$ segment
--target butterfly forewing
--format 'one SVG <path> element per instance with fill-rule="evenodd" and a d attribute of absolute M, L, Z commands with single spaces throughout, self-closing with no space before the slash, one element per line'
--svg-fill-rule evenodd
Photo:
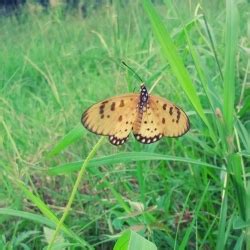
<path fill-rule="evenodd" d="M 111 143 L 115 145 L 121 145 L 127 140 L 128 136 L 131 131 L 133 124 L 136 118 L 136 114 L 137 110 L 136 107 L 138 102 L 139 96 L 138 94 L 132 94 L 123 95 L 110 98 L 103 101 L 92 106 L 87 110 L 86 110 L 82 116 L 82 122 L 85 127 L 92 132 L 102 135 L 108 135 Z"/>

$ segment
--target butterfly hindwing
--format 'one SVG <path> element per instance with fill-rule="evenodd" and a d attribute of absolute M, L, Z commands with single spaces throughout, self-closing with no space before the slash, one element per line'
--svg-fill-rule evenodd
<path fill-rule="evenodd" d="M 170 137 L 178 137 L 184 134 L 188 131 L 190 126 L 189 124 L 189 120 L 186 114 L 178 107 L 169 101 L 161 97 L 155 96 L 150 95 L 148 101 L 147 106 L 144 108 L 140 124 L 140 126 L 136 126 L 133 130 L 134 135 L 136 139 L 142 143 L 146 143 L 147 144 L 152 143 L 158 141 L 161 137 L 165 136 Z"/>
<path fill-rule="evenodd" d="M 190 124 L 189 119 L 185 112 L 174 104 L 167 100 L 161 97 L 157 96 L 150 96 L 149 105 L 153 113 L 156 117 L 156 121 L 159 126 L 162 130 L 163 136 L 172 137 L 179 137 L 186 133 L 189 129 L 190 128 Z"/>
<path fill-rule="evenodd" d="M 82 116 L 82 122 L 85 127 L 92 132 L 101 135 L 108 135 L 111 143 L 115 145 L 121 145 L 127 140 L 128 136 L 131 131 L 134 121 L 136 118 L 136 107 L 138 102 L 139 94 L 133 94 L 122 95 L 107 99 L 90 107 L 88 110 L 86 110 Z"/>
<path fill-rule="evenodd" d="M 140 142 L 144 144 L 148 144 L 153 143 L 159 140 L 163 135 L 162 130 L 158 123 L 157 122 L 156 116 L 149 104 L 150 96 L 148 101 L 147 106 L 144 107 L 143 110 L 141 117 L 140 116 L 133 127 L 133 133 L 136 139 Z"/>

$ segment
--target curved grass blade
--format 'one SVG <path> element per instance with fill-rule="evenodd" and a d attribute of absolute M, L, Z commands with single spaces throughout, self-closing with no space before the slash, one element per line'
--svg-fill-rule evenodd
<path fill-rule="evenodd" d="M 49 226 L 47 227 L 54 228 L 55 226 L 55 224 L 49 219 L 41 215 L 35 214 L 29 212 L 25 212 L 20 210 L 17 210 L 9 208 L 0 208 L 0 213 L 1 215 L 5 215 L 9 216 L 18 217 L 24 219 L 30 220 L 34 222 L 39 224 Z"/>
<path fill-rule="evenodd" d="M 143 2 L 145 10 L 151 22 L 153 31 L 162 49 L 164 56 L 171 66 L 173 72 L 178 81 L 198 114 L 208 128 L 210 133 L 210 136 L 215 143 L 216 137 L 214 132 L 205 114 L 198 95 L 192 83 L 192 81 L 185 67 L 183 62 L 177 52 L 177 50 L 169 34 L 160 18 L 158 14 L 155 10 L 152 4 L 149 0 L 144 0 Z"/>
<path fill-rule="evenodd" d="M 224 170 L 214 165 L 207 163 L 194 159 L 186 158 L 182 157 L 178 157 L 170 155 L 153 153 L 145 152 L 130 152 L 128 153 L 121 153 L 105 156 L 100 157 L 90 160 L 88 166 L 90 167 L 94 167 L 102 165 L 121 163 L 135 162 L 142 161 L 151 161 L 155 160 L 160 161 L 168 161 L 181 162 L 189 164 L 193 164 L 211 168 L 216 169 L 220 171 Z M 48 174 L 51 175 L 55 175 L 64 174 L 79 170 L 81 168 L 82 162 L 83 161 L 79 161 L 77 162 L 73 162 L 53 167 L 49 169 L 48 170 Z"/>

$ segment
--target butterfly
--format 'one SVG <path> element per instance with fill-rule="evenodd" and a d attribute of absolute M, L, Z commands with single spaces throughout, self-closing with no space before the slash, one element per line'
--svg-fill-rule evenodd
<path fill-rule="evenodd" d="M 182 109 L 178 107 L 169 101 L 161 97 L 152 95 L 149 94 L 145 86 L 142 82 L 140 89 L 140 93 L 131 93 L 113 97 L 97 103 L 90 107 L 82 114 L 81 121 L 84 127 L 95 134 L 108 136 L 111 143 L 116 146 L 124 144 L 128 138 L 131 131 L 134 135 L 135 139 L 141 143 L 146 144 L 154 143 L 165 136 L 170 137 L 179 137 L 185 134 L 189 130 L 190 126 L 189 118 Z"/>

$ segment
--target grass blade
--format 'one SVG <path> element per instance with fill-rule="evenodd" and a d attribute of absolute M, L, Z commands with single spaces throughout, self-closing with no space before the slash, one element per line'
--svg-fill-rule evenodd
<path fill-rule="evenodd" d="M 45 216 L 56 225 L 59 221 L 55 214 L 51 211 L 41 199 L 33 194 L 25 185 L 25 184 L 20 181 L 17 181 L 18 185 L 20 188 L 24 193 L 28 199 L 32 201 Z M 62 225 L 62 231 L 70 237 L 77 241 L 83 246 L 88 247 L 90 250 L 91 248 L 91 247 L 88 243 L 78 236 L 64 225 Z"/>
<path fill-rule="evenodd" d="M 238 29 L 239 25 L 238 20 L 238 14 L 236 1 L 232 0 L 226 0 L 226 36 L 225 41 L 226 39 L 225 58 L 224 83 L 224 101 L 223 105 L 224 117 L 226 128 L 226 133 L 229 137 L 233 132 L 233 120 L 234 112 L 235 90 L 235 77 L 236 57 L 236 53 L 238 37 Z"/>
<path fill-rule="evenodd" d="M 222 193 L 222 202 L 220 214 L 220 218 L 218 231 L 216 247 L 216 250 L 224 249 L 226 240 L 225 237 L 225 232 L 227 215 L 228 205 L 228 196 L 226 188 L 228 183 L 228 177 L 229 176 L 225 175 L 223 184 L 225 189 Z"/>
<path fill-rule="evenodd" d="M 73 143 L 80 139 L 86 132 L 85 131 L 82 126 L 78 126 L 74 128 L 61 139 L 48 154 L 47 157 L 51 157 L 56 155 L 58 154 L 68 146 Z"/>
<path fill-rule="evenodd" d="M 55 224 L 49 219 L 43 216 L 36 214 L 31 213 L 29 212 L 25 212 L 20 210 L 16 210 L 9 208 L 0 208 L 0 213 L 1 215 L 5 215 L 17 217 L 33 221 L 33 222 L 38 223 L 42 225 L 45 225 L 51 228 L 55 227 Z"/>
<path fill-rule="evenodd" d="M 190 225 L 186 231 L 186 232 L 180 245 L 179 249 L 186 249 L 188 248 L 188 244 L 190 237 L 192 231 L 195 223 L 198 217 L 199 213 L 200 210 L 203 203 L 205 197 L 208 191 L 209 185 L 209 183 L 208 183 L 204 190 L 204 191 L 196 208 L 195 209 L 193 218 L 191 223 L 190 224 Z"/>

